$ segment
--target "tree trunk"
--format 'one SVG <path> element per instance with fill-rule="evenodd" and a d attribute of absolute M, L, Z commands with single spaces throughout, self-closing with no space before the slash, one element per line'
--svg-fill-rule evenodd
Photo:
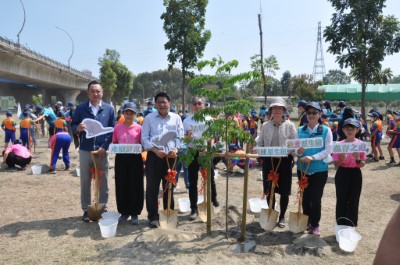
<path fill-rule="evenodd" d="M 365 104 L 366 93 L 366 89 L 367 83 L 366 85 L 366 80 L 362 80 L 362 89 L 361 93 L 362 91 L 361 98 L 361 112 L 363 119 L 366 119 Z"/>
<path fill-rule="evenodd" d="M 182 68 L 182 89 L 181 87 L 182 91 L 182 113 L 185 113 L 185 103 L 186 99 L 185 101 L 186 84 L 186 70 L 183 66 Z"/>

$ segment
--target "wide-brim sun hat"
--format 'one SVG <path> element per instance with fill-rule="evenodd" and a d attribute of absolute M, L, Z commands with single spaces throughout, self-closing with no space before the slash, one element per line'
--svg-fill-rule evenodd
<path fill-rule="evenodd" d="M 283 107 L 286 112 L 287 107 L 286 109 L 286 102 L 283 98 L 279 97 L 277 97 L 273 99 L 269 107 L 268 112 L 272 113 L 271 112 L 272 108 L 275 107 Z"/>

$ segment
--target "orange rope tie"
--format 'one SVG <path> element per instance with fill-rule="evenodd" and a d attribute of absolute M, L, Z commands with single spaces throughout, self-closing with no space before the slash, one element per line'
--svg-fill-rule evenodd
<path fill-rule="evenodd" d="M 271 169 L 268 175 L 268 181 L 272 181 L 272 182 L 275 187 L 279 187 L 278 186 L 279 173 L 275 172 L 277 171 L 272 170 Z"/>
<path fill-rule="evenodd" d="M 202 176 L 202 182 L 201 187 L 198 193 L 201 194 L 203 194 L 205 185 L 206 185 L 207 181 L 207 176 L 208 172 L 207 169 L 200 169 L 200 172 Z"/>
<path fill-rule="evenodd" d="M 170 183 L 172 183 L 175 187 L 176 185 L 176 181 L 177 171 L 173 169 L 168 169 L 167 174 L 164 178 L 165 178 L 166 182 L 167 181 L 164 189 L 164 193 L 168 190 L 169 184 Z"/>

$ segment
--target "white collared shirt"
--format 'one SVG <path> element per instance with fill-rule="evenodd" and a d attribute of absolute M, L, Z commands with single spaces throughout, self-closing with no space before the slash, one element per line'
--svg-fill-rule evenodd
<path fill-rule="evenodd" d="M 94 106 L 89 100 L 89 106 L 93 112 L 94 115 L 96 116 L 98 112 L 102 105 L 102 101 L 100 101 L 100 103 L 96 106 Z"/>

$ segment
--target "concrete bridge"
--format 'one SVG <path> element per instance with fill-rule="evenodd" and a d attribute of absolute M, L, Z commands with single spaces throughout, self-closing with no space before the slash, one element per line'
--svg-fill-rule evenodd
<path fill-rule="evenodd" d="M 50 104 L 54 101 L 62 101 L 65 105 L 70 101 L 75 102 L 78 96 L 82 91 L 85 96 L 88 83 L 96 78 L 87 73 L 72 68 L 51 59 L 0 36 L 0 96 L 15 96 L 16 102 L 20 102 L 21 104 L 32 103 L 32 95 L 36 95 L 41 94 L 45 104 Z"/>

